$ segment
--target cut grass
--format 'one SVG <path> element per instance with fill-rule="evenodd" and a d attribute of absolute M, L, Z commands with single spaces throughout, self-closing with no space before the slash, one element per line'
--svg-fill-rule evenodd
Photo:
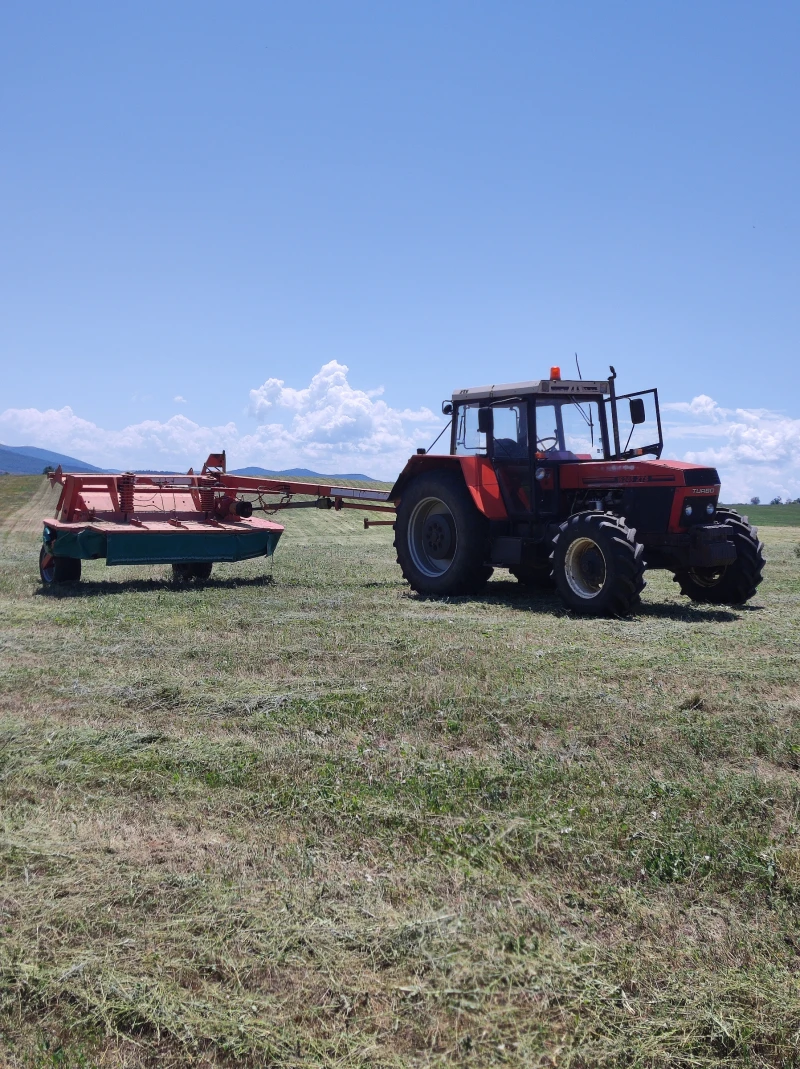
<path fill-rule="evenodd" d="M 592 620 L 566 613 L 554 597 L 531 598 L 515 583 L 499 577 L 482 598 L 437 601 L 414 597 L 400 580 L 387 527 L 363 531 L 361 514 L 289 513 L 270 583 L 264 561 L 216 568 L 210 583 L 178 590 L 163 569 L 84 567 L 85 582 L 54 597 L 38 589 L 36 532 L 5 534 L 0 562 L 0 800 L 0 1050 L 11 1065 L 494 1066 L 797 1066 L 799 1040 L 800 746 L 798 529 L 767 530 L 768 574 L 756 600 L 742 610 L 691 606 L 664 573 L 650 573 L 641 611 L 631 620 Z"/>
<path fill-rule="evenodd" d="M 0 524 L 4 524 L 25 505 L 29 503 L 34 494 L 42 487 L 48 485 L 48 481 L 41 476 L 0 475 Z"/>

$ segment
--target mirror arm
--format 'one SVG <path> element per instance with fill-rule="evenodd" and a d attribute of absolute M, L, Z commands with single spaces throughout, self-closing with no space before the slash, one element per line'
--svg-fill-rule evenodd
<path fill-rule="evenodd" d="M 614 449 L 614 459 L 618 459 L 621 452 L 615 386 L 616 373 L 613 364 L 610 368 L 611 374 L 608 379 L 609 387 L 609 398 L 611 410 L 612 426 Z"/>

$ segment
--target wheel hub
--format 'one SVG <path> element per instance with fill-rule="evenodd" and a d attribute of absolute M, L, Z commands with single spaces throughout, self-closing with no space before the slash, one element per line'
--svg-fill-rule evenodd
<path fill-rule="evenodd" d="M 443 500 L 436 497 L 428 497 L 419 502 L 414 509 L 409 521 L 408 532 L 408 547 L 414 564 L 425 575 L 432 578 L 442 576 L 451 566 L 458 547 L 458 534 L 454 518 L 448 506 Z"/>
<path fill-rule="evenodd" d="M 712 588 L 718 585 L 725 574 L 727 570 L 726 566 L 717 566 L 719 567 L 697 568 L 690 569 L 690 574 L 695 583 L 699 586 L 705 588 Z"/>
<path fill-rule="evenodd" d="M 565 576 L 572 591 L 583 599 L 590 599 L 598 595 L 606 582 L 606 562 L 600 546 L 591 538 L 583 537 L 574 540 L 567 550 L 564 563 Z"/>
<path fill-rule="evenodd" d="M 447 514 L 438 514 L 429 517 L 424 525 L 422 536 L 425 548 L 430 557 L 435 560 L 441 560 L 451 556 L 455 540 L 455 532 L 452 517 Z"/>

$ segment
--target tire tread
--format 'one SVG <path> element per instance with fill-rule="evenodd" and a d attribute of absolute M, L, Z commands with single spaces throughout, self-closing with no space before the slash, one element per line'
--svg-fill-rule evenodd
<path fill-rule="evenodd" d="M 728 508 L 718 506 L 716 516 L 733 529 L 733 538 L 737 551 L 737 561 L 727 569 L 716 587 L 702 587 L 693 580 L 691 569 L 681 569 L 675 572 L 673 579 L 679 586 L 682 594 L 699 603 L 736 605 L 745 603 L 755 595 L 762 580 L 765 561 L 763 554 L 764 544 L 758 539 L 758 529 L 749 523 L 747 518 Z"/>
<path fill-rule="evenodd" d="M 554 537 L 551 558 L 553 571 L 562 599 L 569 608 L 594 614 L 629 615 L 640 602 L 640 595 L 646 584 L 644 577 L 643 545 L 635 541 L 636 530 L 626 525 L 624 517 L 619 517 L 611 513 L 585 512 L 573 515 L 561 524 L 559 530 Z M 584 601 L 570 589 L 562 572 L 560 545 L 573 540 L 572 535 L 579 537 L 586 533 L 579 528 L 584 524 L 596 529 L 598 536 L 607 540 L 607 547 L 613 554 L 613 564 L 610 589 L 603 591 L 594 599 Z"/>
<path fill-rule="evenodd" d="M 433 469 L 418 476 L 405 488 L 399 506 L 394 531 L 394 544 L 397 562 L 404 578 L 414 590 L 423 594 L 445 596 L 470 595 L 480 593 L 493 572 L 493 568 L 487 564 L 489 531 L 488 520 L 476 507 L 460 472 Z M 460 558 L 455 566 L 441 577 L 431 578 L 419 573 L 406 546 L 409 514 L 416 497 L 434 496 L 440 493 L 450 509 L 459 515 L 454 516 L 461 538 L 466 533 Z"/>

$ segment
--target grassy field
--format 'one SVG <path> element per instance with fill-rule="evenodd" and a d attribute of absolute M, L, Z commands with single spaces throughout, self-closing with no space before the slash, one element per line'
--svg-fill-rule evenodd
<path fill-rule="evenodd" d="M 19 517 L 20 510 L 25 510 L 31 503 L 35 496 L 40 496 L 49 490 L 49 485 L 47 480 L 40 476 L 27 476 L 1 475 L 0 481 L 0 529 L 5 529 L 6 524 L 11 522 L 13 516 L 15 524 Z"/>
<path fill-rule="evenodd" d="M 0 480 L 0 721 L 0 1063 L 15 1066 L 183 1066 L 366 1067 L 489 1066 L 792 1067 L 800 1061 L 800 528 L 770 527 L 764 533 L 770 563 L 758 597 L 743 609 L 693 607 L 664 573 L 650 573 L 641 611 L 631 620 L 579 619 L 549 596 L 531 598 L 500 574 L 481 598 L 428 600 L 412 595 L 399 578 L 388 527 L 364 531 L 360 514 L 287 513 L 287 531 L 273 561 L 216 567 L 211 582 L 191 589 L 173 587 L 165 569 L 83 568 L 86 581 L 62 595 L 44 595 L 38 586 L 38 519 L 52 500 L 42 480 L 32 480 L 11 506 L 6 480 Z"/>
<path fill-rule="evenodd" d="M 800 504 L 792 503 L 793 504 L 769 505 L 762 505 L 756 506 L 748 504 L 736 504 L 728 506 L 749 517 L 750 522 L 758 526 L 787 526 L 800 527 Z"/>

